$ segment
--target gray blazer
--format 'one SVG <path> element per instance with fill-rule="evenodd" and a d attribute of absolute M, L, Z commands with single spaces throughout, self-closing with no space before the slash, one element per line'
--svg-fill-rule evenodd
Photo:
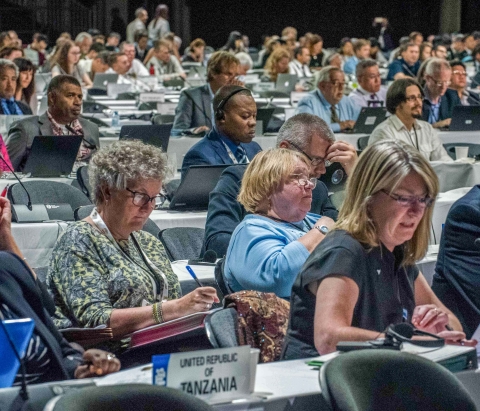
<path fill-rule="evenodd" d="M 183 132 L 190 131 L 199 126 L 207 126 L 211 129 L 213 128 L 212 101 L 209 91 L 208 84 L 190 89 L 183 90 L 180 95 L 179 102 L 175 111 L 175 118 L 172 130 L 172 135 L 181 135 Z"/>
<path fill-rule="evenodd" d="M 30 152 L 34 137 L 41 135 L 52 136 L 53 132 L 51 124 L 46 113 L 42 115 L 30 117 L 26 119 L 15 122 L 10 128 L 5 142 L 11 161 L 13 167 L 15 171 L 23 171 L 27 159 Z M 83 118 L 78 118 L 83 129 L 84 137 L 90 144 L 94 145 L 100 149 L 99 132 L 97 125 Z"/>

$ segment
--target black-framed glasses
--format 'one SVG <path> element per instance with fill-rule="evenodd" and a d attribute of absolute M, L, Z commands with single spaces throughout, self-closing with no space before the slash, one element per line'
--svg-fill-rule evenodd
<path fill-rule="evenodd" d="M 153 197 L 151 197 L 144 193 L 134 191 L 128 188 L 126 188 L 126 190 L 133 194 L 132 200 L 134 205 L 140 207 L 144 206 L 150 202 L 154 201 L 155 207 L 160 206 L 165 202 L 166 198 L 163 194 L 159 194 Z"/>
<path fill-rule="evenodd" d="M 316 187 L 318 179 L 314 177 L 308 177 L 302 174 L 292 174 L 290 177 L 297 182 L 297 184 L 301 187 L 307 187 L 305 186 L 309 185 L 313 186 L 310 188 L 314 189 Z"/>
<path fill-rule="evenodd" d="M 289 144 L 294 147 L 297 151 L 301 152 L 304 155 L 310 160 L 311 164 L 311 166 L 316 167 L 322 164 L 322 163 L 326 166 L 324 167 L 329 167 L 331 164 L 331 162 L 321 157 L 315 157 L 313 158 L 306 153 L 298 146 L 294 143 L 290 141 L 289 140 Z"/>
<path fill-rule="evenodd" d="M 413 95 L 405 97 L 405 101 L 412 102 L 412 103 L 418 100 L 423 102 L 423 97 L 420 93 L 419 95 Z"/>
<path fill-rule="evenodd" d="M 391 198 L 395 200 L 397 203 L 403 207 L 412 207 L 417 203 L 420 208 L 429 208 L 434 203 L 434 199 L 428 196 L 423 197 L 413 196 L 403 196 L 393 193 L 391 193 L 386 190 L 382 189 L 381 191 L 386 194 Z"/>

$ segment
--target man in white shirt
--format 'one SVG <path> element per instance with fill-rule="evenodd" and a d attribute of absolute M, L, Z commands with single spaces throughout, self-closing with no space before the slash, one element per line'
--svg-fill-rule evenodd
<path fill-rule="evenodd" d="M 378 65 L 378 62 L 372 59 L 368 59 L 358 62 L 356 69 L 356 76 L 358 80 L 358 87 L 348 97 L 357 107 L 384 107 L 386 104 L 386 99 L 387 89 L 381 85 L 381 78 Z"/>
<path fill-rule="evenodd" d="M 126 38 L 128 43 L 134 43 L 135 39 L 135 33 L 138 31 L 146 31 L 146 23 L 148 19 L 148 12 L 142 6 L 135 11 L 135 20 L 129 23 L 126 30 Z"/>
<path fill-rule="evenodd" d="M 90 49 L 85 58 L 86 59 L 79 60 L 78 65 L 80 67 L 86 72 L 89 73 L 92 71 L 92 62 L 96 59 L 98 54 L 103 51 L 105 50 L 105 46 L 103 44 L 99 43 L 93 43 Z"/>
<path fill-rule="evenodd" d="M 134 76 L 128 75 L 129 65 L 129 60 L 127 56 L 123 53 L 112 53 L 109 57 L 109 64 L 110 68 L 105 73 L 115 73 L 119 74 L 117 84 L 128 84 L 132 85 L 132 91 L 150 91 L 150 87 L 142 82 L 135 79 Z"/>
<path fill-rule="evenodd" d="M 289 73 L 297 75 L 298 78 L 312 77 L 313 75 L 310 70 L 309 67 L 310 60 L 311 58 L 309 49 L 306 47 L 299 47 L 294 50 L 294 60 L 289 63 Z"/>
<path fill-rule="evenodd" d="M 128 62 L 129 67 L 126 74 L 129 76 L 136 77 L 145 76 L 149 76 L 149 72 L 145 66 L 139 60 L 135 59 L 135 47 L 133 44 L 126 42 L 122 42 L 120 45 L 120 52 L 127 56 Z"/>
<path fill-rule="evenodd" d="M 387 93 L 386 105 L 388 110 L 392 115 L 386 120 L 377 126 L 369 138 L 369 144 L 373 144 L 377 141 L 384 139 L 400 140 L 416 147 L 425 158 L 431 161 L 436 161 L 453 162 L 452 158 L 448 155 L 439 138 L 436 131 L 428 122 L 420 120 L 422 114 L 423 92 L 417 81 L 412 78 L 397 79 L 390 87 Z"/>
<path fill-rule="evenodd" d="M 154 44 L 154 48 L 153 57 L 146 63 L 149 68 L 152 64 L 153 66 L 157 77 L 162 80 L 165 81 L 180 77 L 185 79 L 186 75 L 180 63 L 175 56 L 171 55 L 169 51 L 169 43 L 164 40 L 157 40 Z"/>

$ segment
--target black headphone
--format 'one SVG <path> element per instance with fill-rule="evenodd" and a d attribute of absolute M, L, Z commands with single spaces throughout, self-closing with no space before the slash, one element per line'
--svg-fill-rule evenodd
<path fill-rule="evenodd" d="M 410 323 L 400 323 L 395 325 L 389 325 L 385 333 L 384 345 L 399 346 L 402 342 L 406 342 L 415 345 L 423 347 L 443 347 L 445 344 L 445 340 L 437 335 L 416 329 Z M 427 336 L 433 338 L 433 340 L 412 340 L 412 336 Z"/>
<path fill-rule="evenodd" d="M 224 107 L 230 98 L 232 98 L 234 95 L 243 91 L 247 91 L 250 95 L 251 97 L 251 93 L 249 89 L 243 87 L 233 91 L 224 98 L 221 100 L 216 109 L 215 114 L 215 119 L 219 121 L 225 119 L 225 114 L 223 110 Z"/>

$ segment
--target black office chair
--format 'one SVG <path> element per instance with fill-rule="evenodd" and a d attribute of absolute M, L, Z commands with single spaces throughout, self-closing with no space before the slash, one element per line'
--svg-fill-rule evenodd
<path fill-rule="evenodd" d="M 32 204 L 56 204 L 63 203 L 70 204 L 73 210 L 81 206 L 91 205 L 91 202 L 85 194 L 77 188 L 65 183 L 46 180 L 39 180 L 35 181 L 24 181 L 25 190 L 20 184 L 15 184 L 9 187 L 7 195 L 8 199 L 14 204 L 27 204 L 28 198 L 25 189 L 27 190 L 30 195 Z"/>
<path fill-rule="evenodd" d="M 196 259 L 200 257 L 205 231 L 204 229 L 192 227 L 176 227 L 162 230 L 159 237 L 165 248 L 168 256 L 171 261 L 181 260 Z"/>
<path fill-rule="evenodd" d="M 79 221 L 84 219 L 90 215 L 95 205 L 91 204 L 90 205 L 79 207 L 74 210 L 74 217 L 75 221 Z M 142 229 L 144 231 L 148 232 L 157 238 L 158 238 L 160 232 L 160 228 L 149 218 L 146 222 Z"/>
<path fill-rule="evenodd" d="M 91 96 L 106 96 L 107 94 L 107 90 L 103 88 L 95 88 L 93 87 L 87 90 L 87 94 Z"/>
<path fill-rule="evenodd" d="M 238 326 L 237 311 L 233 308 L 225 308 L 225 309 L 217 311 L 205 317 L 205 328 L 207 337 L 214 348 L 226 348 L 239 346 L 238 333 Z"/>
<path fill-rule="evenodd" d="M 184 393 L 179 390 L 171 388 L 153 385 L 141 384 L 122 384 L 122 385 L 91 387 L 75 390 L 70 390 L 60 397 L 55 397 L 47 403 L 45 409 L 52 411 L 129 411 L 133 410 L 140 411 L 151 411 L 161 409 L 169 410 L 196 411 L 213 411 L 213 408 L 208 404 L 195 396 Z"/>
<path fill-rule="evenodd" d="M 218 260 L 215 267 L 214 274 L 216 283 L 222 294 L 223 295 L 218 298 L 222 299 L 233 292 L 229 287 L 224 277 L 224 270 L 225 258 L 221 258 L 223 259 Z"/>
<path fill-rule="evenodd" d="M 157 103 L 155 102 L 143 102 L 139 104 L 138 109 L 139 110 L 156 110 L 157 108 Z"/>
<path fill-rule="evenodd" d="M 471 411 L 476 410 L 474 403 L 466 389 L 455 376 L 442 366 L 419 356 L 392 350 L 371 349 L 345 353 L 321 366 L 319 377 L 322 395 L 333 411 L 352 411 L 365 410 L 374 411 L 397 410 L 433 410 L 452 411 L 457 410 Z"/>
<path fill-rule="evenodd" d="M 470 157 L 474 158 L 478 156 L 480 156 L 480 144 L 466 143 L 445 143 L 447 144 L 442 144 L 449 155 L 453 160 L 457 160 L 456 159 L 455 147 L 469 147 L 468 153 L 468 157 Z"/>
<path fill-rule="evenodd" d="M 174 122 L 175 116 L 176 115 L 166 114 L 157 114 L 153 116 L 152 121 L 153 124 L 169 124 Z"/>
<path fill-rule="evenodd" d="M 369 137 L 371 136 L 364 136 L 359 138 L 358 138 L 357 142 L 357 146 L 359 150 L 365 150 L 368 145 Z"/>
<path fill-rule="evenodd" d="M 92 188 L 89 182 L 88 168 L 88 164 L 87 166 L 82 166 L 77 169 L 76 175 L 78 183 L 82 192 L 89 198 L 90 198 L 90 194 L 92 193 Z"/>

